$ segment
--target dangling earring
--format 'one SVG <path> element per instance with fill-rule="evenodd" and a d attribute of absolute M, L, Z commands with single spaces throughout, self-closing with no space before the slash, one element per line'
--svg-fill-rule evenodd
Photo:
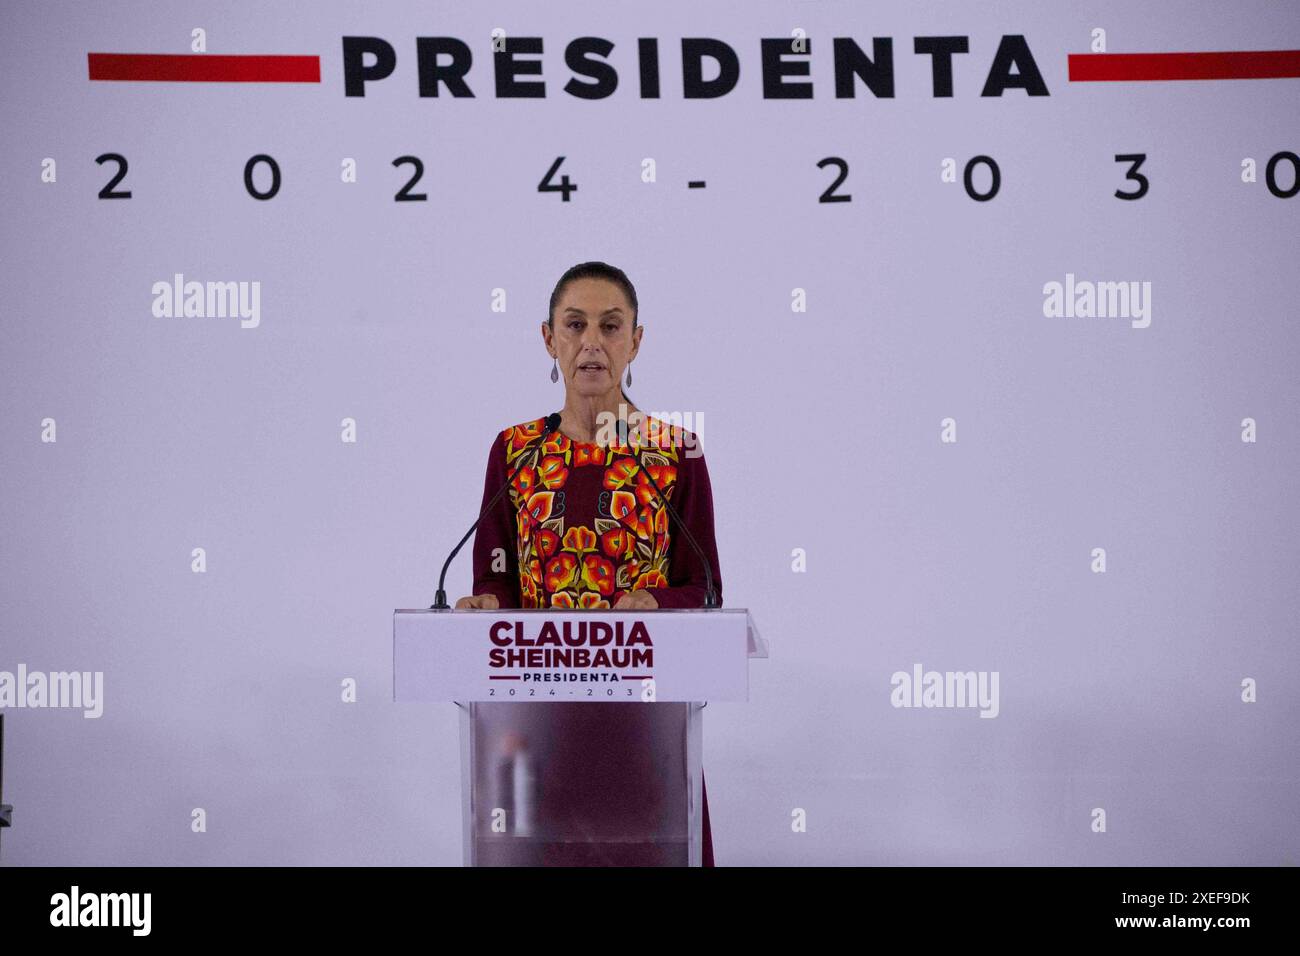
<path fill-rule="evenodd" d="M 550 378 L 553 383 L 557 382 L 559 378 L 558 370 L 557 361 L 553 361 L 553 368 L 550 374 Z"/>
<path fill-rule="evenodd" d="M 632 383 L 631 368 L 631 363 L 630 361 L 627 368 L 626 385 L 630 387 Z"/>

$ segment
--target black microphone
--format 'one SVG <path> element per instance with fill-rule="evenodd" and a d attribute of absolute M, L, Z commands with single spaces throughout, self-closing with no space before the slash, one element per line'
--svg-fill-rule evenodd
<path fill-rule="evenodd" d="M 529 460 L 529 455 L 526 453 L 520 456 L 520 463 L 501 486 L 447 558 L 442 568 L 434 604 L 429 609 L 444 610 L 450 609 L 447 603 L 446 593 L 444 589 L 445 577 L 452 561 L 483 519 L 491 510 Z M 557 412 L 547 416 L 542 434 L 533 440 L 534 459 L 544 440 L 559 427 L 561 420 L 561 413 Z"/>
<path fill-rule="evenodd" d="M 706 582 L 705 608 L 719 608 L 714 587 L 710 561 L 667 497 L 659 487 L 650 472 L 642 464 L 637 449 L 640 445 L 632 445 L 632 453 L 640 470 L 644 473 L 661 500 L 699 558 L 704 571 Z M 618 425 L 620 442 L 627 445 L 627 421 L 621 418 Z"/>

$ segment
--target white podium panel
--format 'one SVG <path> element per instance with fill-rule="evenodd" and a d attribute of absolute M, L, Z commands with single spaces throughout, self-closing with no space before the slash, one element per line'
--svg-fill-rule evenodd
<path fill-rule="evenodd" d="M 703 858 L 703 709 L 708 701 L 748 700 L 748 659 L 769 656 L 746 608 L 632 611 L 532 609 L 468 610 L 398 609 L 393 618 L 394 700 L 414 702 L 456 701 L 460 707 L 464 860 L 469 866 L 700 865 Z"/>
<path fill-rule="evenodd" d="M 450 610 L 400 609 L 394 612 L 394 700 L 399 701 L 477 701 L 592 702 L 747 701 L 749 657 L 767 657 L 767 649 L 746 608 L 708 610 L 663 609 L 631 611 L 531 609 L 527 610 Z"/>

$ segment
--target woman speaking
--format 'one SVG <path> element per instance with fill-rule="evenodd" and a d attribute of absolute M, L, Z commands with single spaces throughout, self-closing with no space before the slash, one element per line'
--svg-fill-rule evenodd
<path fill-rule="evenodd" d="M 485 509 L 525 455 L 531 456 L 490 512 L 482 515 L 475 537 L 473 595 L 459 599 L 456 608 L 652 609 L 705 607 L 710 572 L 715 606 L 721 607 L 722 585 L 714 532 L 711 490 L 705 459 L 694 434 L 643 414 L 622 389 L 621 379 L 631 385 L 631 368 L 642 340 L 635 289 L 623 271 L 602 262 L 586 262 L 566 270 L 551 295 L 548 320 L 540 327 L 547 352 L 553 359 L 551 381 L 564 380 L 565 398 L 557 428 L 538 443 L 546 428 L 546 416 L 505 428 L 494 441 L 488 459 L 483 502 Z M 593 812 L 635 794 L 589 793 L 565 795 L 568 804 L 594 799 Z M 658 493 L 669 499 L 709 564 L 709 572 L 672 520 Z M 703 865 L 714 866 L 706 791 L 703 802 Z M 599 709 L 628 704 L 575 704 L 599 737 Z M 619 740 L 586 740 L 586 748 L 617 748 Z"/>

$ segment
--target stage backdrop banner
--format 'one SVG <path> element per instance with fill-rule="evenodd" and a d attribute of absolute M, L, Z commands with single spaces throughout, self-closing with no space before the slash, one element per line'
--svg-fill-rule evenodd
<path fill-rule="evenodd" d="M 540 331 L 555 282 L 574 263 L 601 259 L 625 270 L 637 288 L 644 336 L 628 395 L 698 435 L 711 478 L 725 607 L 749 608 L 772 653 L 751 665 L 750 699 L 707 708 L 704 759 L 717 864 L 1300 864 L 1296 730 L 1300 723 L 1299 324 L 1300 23 L 1291 4 L 955 2 L 358 5 L 331 0 L 310 5 L 6 3 L 0 13 L 3 315 L 0 326 L 0 703 L 6 715 L 5 864 L 460 864 L 458 709 L 393 703 L 392 611 L 432 604 L 441 562 L 479 512 L 488 452 L 502 429 L 562 407 Z M 451 600 L 471 591 L 468 549 L 447 580 Z"/>

